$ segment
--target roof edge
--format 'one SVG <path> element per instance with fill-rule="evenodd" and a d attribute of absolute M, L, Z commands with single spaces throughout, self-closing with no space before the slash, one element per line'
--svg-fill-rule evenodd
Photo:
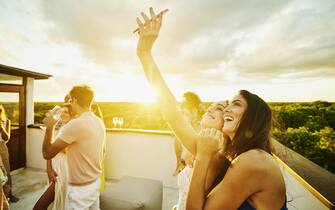
<path fill-rule="evenodd" d="M 4 73 L 10 75 L 16 76 L 31 77 L 35 79 L 48 79 L 53 76 L 52 75 L 36 72 L 27 70 L 20 68 L 10 66 L 2 64 L 0 64 L 0 73 Z"/>

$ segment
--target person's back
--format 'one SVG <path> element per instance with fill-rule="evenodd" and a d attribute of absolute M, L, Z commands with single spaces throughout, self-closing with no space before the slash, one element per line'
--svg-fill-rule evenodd
<path fill-rule="evenodd" d="M 101 172 L 101 164 L 103 157 L 103 150 L 105 142 L 105 128 L 103 122 L 96 116 L 91 112 L 84 112 L 76 119 L 74 119 L 64 126 L 62 134 L 60 136 L 61 139 L 67 143 L 70 144 L 67 148 L 67 153 L 70 177 L 69 178 L 69 183 L 75 185 L 80 185 L 93 182 L 100 176 Z"/>
<path fill-rule="evenodd" d="M 283 177 L 279 168 L 275 162 L 272 156 L 264 151 L 260 150 L 250 150 L 245 152 L 238 156 L 237 164 L 232 163 L 233 169 L 235 164 L 236 167 L 244 167 L 251 164 L 253 165 L 249 167 L 253 167 L 256 168 L 251 176 L 259 177 L 258 181 L 249 183 L 252 185 L 258 185 L 256 186 L 248 186 L 253 189 L 258 188 L 258 192 L 251 195 L 242 205 L 238 210 L 257 209 L 284 209 L 286 203 L 285 192 L 285 183 Z"/>
<path fill-rule="evenodd" d="M 99 177 L 102 172 L 102 163 L 105 144 L 105 128 L 104 124 L 100 118 L 90 111 L 94 95 L 93 91 L 88 85 L 82 85 L 78 86 L 74 86 L 69 93 L 70 97 L 68 102 L 74 114 L 78 116 L 77 118 L 72 120 L 64 126 L 61 133 L 58 137 L 60 141 L 56 141 L 54 148 L 57 149 L 67 148 L 67 156 L 69 172 L 69 184 L 66 204 L 66 209 L 72 210 L 77 209 L 99 209 L 99 197 L 100 181 Z M 46 153 L 45 157 L 49 158 L 53 156 L 47 153 L 47 142 L 45 139 L 44 144 L 44 153 Z M 46 123 L 49 119 L 45 119 Z"/>

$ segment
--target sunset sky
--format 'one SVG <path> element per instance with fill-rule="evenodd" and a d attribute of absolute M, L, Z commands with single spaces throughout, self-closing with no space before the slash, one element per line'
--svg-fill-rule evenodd
<path fill-rule="evenodd" d="M 35 82 L 35 101 L 61 101 L 66 93 L 73 85 L 85 83 L 93 87 L 96 93 L 96 101 L 152 101 L 154 96 L 145 78 L 139 61 L 136 55 L 137 36 L 131 33 L 136 27 L 136 18 L 141 11 L 147 11 L 151 5 L 157 10 L 170 9 L 165 17 L 160 35 L 155 46 L 154 53 L 162 73 L 176 97 L 180 100 L 183 93 L 187 91 L 196 92 L 203 101 L 212 101 L 230 98 L 238 89 L 246 89 L 254 92 L 267 101 L 311 101 L 320 100 L 335 101 L 335 0 L 329 0 L 213 0 L 171 1 L 107 0 L 94 1 L 90 0 L 0 0 L 0 63 L 25 69 L 54 75 L 50 80 Z"/>

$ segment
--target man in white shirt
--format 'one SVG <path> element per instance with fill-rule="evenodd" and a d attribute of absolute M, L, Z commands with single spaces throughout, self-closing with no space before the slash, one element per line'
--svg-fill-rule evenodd
<path fill-rule="evenodd" d="M 74 86 L 69 93 L 70 97 L 69 103 L 71 104 L 72 112 L 78 116 L 78 117 L 65 124 L 56 141 L 52 140 L 55 125 L 57 121 L 52 115 L 52 113 L 48 113 L 43 122 L 47 126 L 45 137 L 43 144 L 43 155 L 45 159 L 51 159 L 59 152 L 66 148 L 66 153 L 68 161 L 69 173 L 69 184 L 66 205 L 65 203 L 66 209 L 73 210 L 99 209 L 99 194 L 100 183 L 99 179 L 102 169 L 103 152 L 105 144 L 105 127 L 101 119 L 91 112 L 90 109 L 93 99 L 93 92 L 91 88 L 85 85 Z"/>

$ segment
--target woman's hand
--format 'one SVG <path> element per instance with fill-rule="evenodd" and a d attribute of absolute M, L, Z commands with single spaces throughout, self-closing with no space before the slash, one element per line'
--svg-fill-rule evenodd
<path fill-rule="evenodd" d="M 48 178 L 50 183 L 55 182 L 58 180 L 56 179 L 58 175 L 53 169 L 49 169 L 47 170 Z"/>
<path fill-rule="evenodd" d="M 197 143 L 197 157 L 201 156 L 202 157 L 206 156 L 207 157 L 211 157 L 215 154 L 220 150 L 222 149 L 222 143 L 223 135 L 221 131 L 213 128 L 205 128 L 207 129 L 202 129 L 200 132 L 200 137 Z"/>
<path fill-rule="evenodd" d="M 151 52 L 152 47 L 154 43 L 158 36 L 161 27 L 163 15 L 168 11 L 167 9 L 162 11 L 158 14 L 155 14 L 154 10 L 150 6 L 150 13 L 151 19 L 143 12 L 141 12 L 141 16 L 142 16 L 144 20 L 144 24 L 139 18 L 136 18 L 137 24 L 138 24 L 138 28 L 137 30 L 139 35 L 139 39 L 137 49 L 137 54 L 140 55 L 143 53 L 147 52 Z"/>

